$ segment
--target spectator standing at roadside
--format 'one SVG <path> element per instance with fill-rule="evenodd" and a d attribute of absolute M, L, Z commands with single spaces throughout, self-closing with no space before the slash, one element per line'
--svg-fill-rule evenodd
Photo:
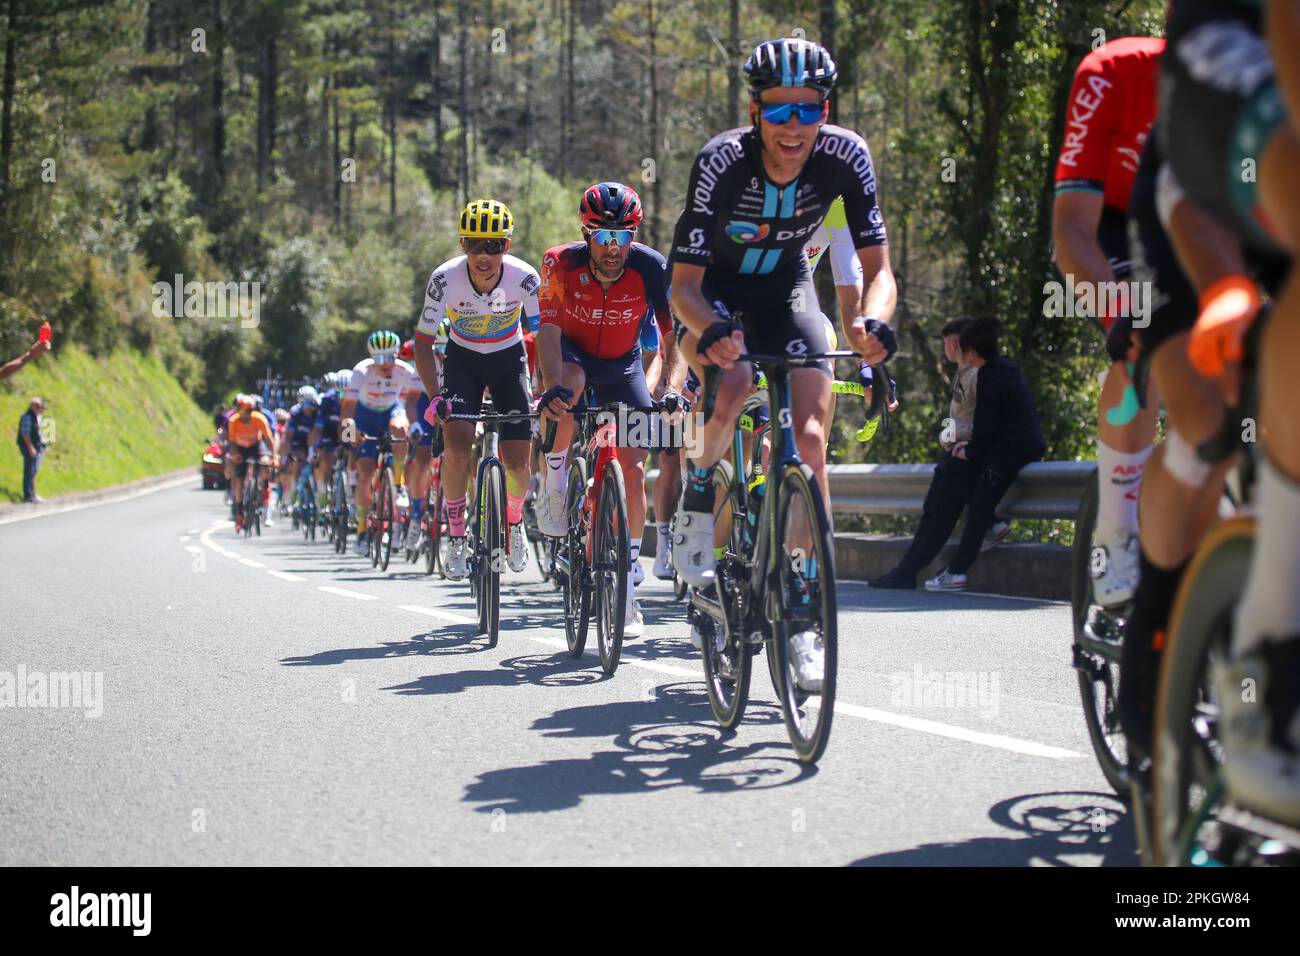
<path fill-rule="evenodd" d="M 994 523 L 996 506 L 1024 465 L 1041 458 L 1046 446 L 1028 384 L 1014 359 L 998 356 L 999 323 L 991 316 L 982 316 L 971 319 L 960 331 L 959 348 L 965 364 L 977 371 L 971 438 L 954 442 L 951 453 L 939 462 L 925 502 L 921 524 L 903 560 L 894 570 L 870 583 L 873 587 L 915 589 L 917 575 L 939 554 L 965 507 L 967 516 L 960 543 L 947 568 L 925 584 L 928 590 L 961 590 L 966 588 L 966 575 Z M 956 408 L 957 387 L 954 383 L 954 425 L 960 429 Z"/>
<path fill-rule="evenodd" d="M 41 398 L 36 397 L 31 400 L 28 410 L 20 417 L 17 443 L 24 460 L 23 475 L 23 501 L 29 503 L 39 503 L 45 500 L 35 493 L 35 477 L 41 463 L 45 446 L 41 436 L 41 416 L 45 406 Z"/>

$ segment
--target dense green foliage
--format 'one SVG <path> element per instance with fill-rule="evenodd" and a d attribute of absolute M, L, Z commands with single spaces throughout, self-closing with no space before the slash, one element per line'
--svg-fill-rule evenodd
<path fill-rule="evenodd" d="M 946 408 L 946 380 L 936 330 L 958 311 L 991 310 L 1006 320 L 1008 351 L 1020 359 L 1037 391 L 1052 458 L 1087 456 L 1102 345 L 1078 320 L 1044 320 L 1042 286 L 1050 278 L 1050 178 L 1073 67 L 1100 39 L 1159 30 L 1160 0 L 356 0 L 8 0 L 0 8 L 7 77 L 0 154 L 0 354 L 13 355 L 30 340 L 42 315 L 54 323 L 57 345 L 70 340 L 101 356 L 127 345 L 156 355 L 204 407 L 269 368 L 291 376 L 353 364 L 362 354 L 362 334 L 383 324 L 411 332 L 429 270 L 454 253 L 454 216 L 467 195 L 493 195 L 508 202 L 520 223 L 514 253 L 535 262 L 547 246 L 576 238 L 575 205 L 579 187 L 601 179 L 624 179 L 642 191 L 651 216 L 643 238 L 665 250 L 685 192 L 688 164 L 706 138 L 743 120 L 739 65 L 756 40 L 800 30 L 832 47 L 844 75 L 834 103 L 838 122 L 860 130 L 872 145 L 901 293 L 902 353 L 893 366 L 907 400 L 891 437 L 868 446 L 872 460 L 928 460 Z M 261 321 L 158 315 L 152 285 L 178 275 L 187 281 L 261 284 Z M 864 456 L 851 437 L 861 413 L 843 413 L 833 448 L 841 461 Z"/>

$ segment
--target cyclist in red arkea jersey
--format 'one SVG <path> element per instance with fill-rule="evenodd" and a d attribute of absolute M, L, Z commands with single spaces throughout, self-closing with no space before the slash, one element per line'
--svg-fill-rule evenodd
<path fill-rule="evenodd" d="M 1097 602 L 1107 606 L 1119 606 L 1132 599 L 1138 579 L 1137 506 L 1140 481 L 1155 438 L 1157 403 L 1151 400 L 1139 411 L 1127 366 L 1133 299 L 1130 294 L 1126 214 L 1141 152 L 1156 114 L 1159 64 L 1165 41 L 1159 38 L 1129 37 L 1112 41 L 1087 55 L 1077 69 L 1067 107 L 1066 131 L 1057 164 L 1053 224 L 1056 263 L 1066 280 L 1066 296 L 1074 292 L 1081 310 L 1090 313 L 1107 334 L 1107 351 L 1112 360 L 1099 403 L 1098 462 L 1100 489 L 1095 544 L 1106 552 L 1092 583 Z"/>
<path fill-rule="evenodd" d="M 538 529 L 552 537 L 567 533 L 564 503 L 568 447 L 573 435 L 573 418 L 563 413 L 581 398 L 585 386 L 593 386 L 597 406 L 619 401 L 635 408 L 647 408 L 652 402 L 641 358 L 640 339 L 645 322 L 655 321 L 666 346 L 665 364 L 670 376 L 681 362 L 668 308 L 666 261 L 655 249 L 632 241 L 644 215 L 639 196 L 628 185 L 602 182 L 587 189 L 579 205 L 584 241 L 551 248 L 543 257 L 539 298 L 540 318 L 537 347 L 540 373 L 546 390 L 538 401 L 539 413 L 556 422 L 555 453 L 547 455 L 547 466 L 538 503 Z M 647 449 L 619 447 L 617 454 L 626 482 L 631 567 L 624 635 L 637 636 L 643 631 L 642 619 L 633 594 L 645 519 L 644 468 Z"/>

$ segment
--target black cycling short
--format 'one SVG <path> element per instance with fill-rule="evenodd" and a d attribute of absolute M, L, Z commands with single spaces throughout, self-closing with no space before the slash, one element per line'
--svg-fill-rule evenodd
<path fill-rule="evenodd" d="M 562 334 L 561 339 L 561 349 L 564 362 L 577 364 L 583 368 L 587 386 L 595 389 L 595 405 L 602 406 L 616 402 L 637 408 L 648 408 L 652 402 L 646 379 L 639 345 L 624 355 L 613 358 L 599 358 L 584 351 Z"/>
<path fill-rule="evenodd" d="M 526 351 L 522 340 L 507 348 L 488 353 L 482 353 L 463 347 L 453 340 L 448 343 L 444 364 L 444 392 L 451 404 L 451 413 L 458 415 L 476 415 L 481 412 L 483 393 L 488 390 L 496 413 L 529 413 L 532 402 Z M 516 422 L 502 422 L 499 427 L 500 440 L 529 440 L 531 436 L 530 420 L 524 419 Z"/>
<path fill-rule="evenodd" d="M 1097 230 L 1097 241 L 1117 282 L 1127 282 L 1131 274 L 1131 258 L 1126 215 L 1121 211 L 1110 206 L 1103 206 Z M 1121 316 L 1113 322 L 1108 333 L 1101 316 L 1093 316 L 1092 321 L 1105 337 L 1107 354 L 1114 361 L 1122 361 L 1126 356 L 1130 339 L 1130 323 L 1128 318 Z"/>
<path fill-rule="evenodd" d="M 250 460 L 256 460 L 270 457 L 271 453 L 269 448 L 264 440 L 260 440 L 252 446 L 229 445 L 228 456 L 235 460 L 237 467 L 245 465 Z"/>
<path fill-rule="evenodd" d="M 1132 277 L 1150 290 L 1147 299 L 1149 315 L 1133 317 L 1132 324 L 1145 353 L 1153 353 L 1162 342 L 1174 335 L 1191 328 L 1198 316 L 1199 306 L 1196 294 L 1181 266 L 1159 216 L 1157 197 L 1157 181 L 1163 162 L 1158 145 L 1158 135 L 1148 137 L 1136 175 L 1130 199 L 1129 243 L 1132 254 Z"/>
<path fill-rule="evenodd" d="M 1269 49 L 1261 31 L 1262 4 L 1229 0 L 1180 0 L 1173 7 L 1167 30 L 1167 48 L 1161 59 L 1159 144 L 1186 196 L 1232 230 L 1253 255 L 1274 258 L 1283 254 L 1283 247 L 1269 229 L 1259 203 L 1257 188 L 1258 160 L 1273 135 L 1289 121 L 1277 85 Z"/>
<path fill-rule="evenodd" d="M 790 270 L 769 275 L 742 275 L 727 273 L 712 267 L 706 270 L 701 287 L 703 294 L 720 316 L 733 318 L 743 328 L 746 350 L 754 354 L 774 354 L 796 356 L 821 353 L 830 350 L 826 321 L 822 314 L 807 261 L 802 259 Z M 822 360 L 814 365 L 829 376 L 833 375 L 831 360 Z"/>

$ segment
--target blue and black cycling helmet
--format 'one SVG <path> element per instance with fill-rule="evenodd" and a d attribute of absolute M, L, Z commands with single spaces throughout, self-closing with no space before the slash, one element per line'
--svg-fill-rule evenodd
<path fill-rule="evenodd" d="M 827 49 L 812 41 L 795 37 L 785 37 L 760 43 L 754 49 L 743 68 L 751 94 L 755 97 L 763 90 L 775 87 L 811 87 L 819 91 L 823 99 L 829 95 L 837 79 L 837 68 Z"/>

